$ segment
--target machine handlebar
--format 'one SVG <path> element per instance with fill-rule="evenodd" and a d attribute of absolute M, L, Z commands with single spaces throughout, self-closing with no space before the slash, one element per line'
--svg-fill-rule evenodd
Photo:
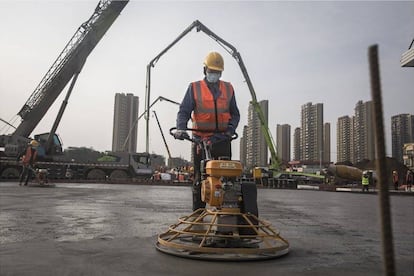
<path fill-rule="evenodd" d="M 201 144 L 204 139 L 193 136 L 193 137 L 187 136 L 189 137 L 183 137 L 183 139 L 188 141 L 193 142 L 197 144 Z M 230 141 L 234 140 L 238 138 L 238 134 L 236 132 L 230 137 L 226 135 L 223 135 L 224 138 L 217 140 L 213 143 L 221 142 L 220 141 L 230 140 Z M 212 132 L 216 134 L 224 134 L 224 132 L 215 131 L 198 129 L 188 128 L 185 129 L 185 131 L 192 131 L 207 132 L 211 133 Z M 175 137 L 174 133 L 175 134 L 177 130 L 177 128 L 176 127 L 172 127 L 169 131 L 171 136 Z"/>

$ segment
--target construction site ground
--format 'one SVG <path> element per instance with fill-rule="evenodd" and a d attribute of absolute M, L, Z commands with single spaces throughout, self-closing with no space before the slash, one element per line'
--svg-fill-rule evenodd
<path fill-rule="evenodd" d="M 219 262 L 185 259 L 161 253 L 155 249 L 157 234 L 163 232 L 180 217 L 191 212 L 191 187 L 156 185 L 93 184 L 58 183 L 53 187 L 24 187 L 15 182 L 1 182 L 0 187 L 0 275 L 238 275 L 379 275 L 383 273 L 379 203 L 378 196 L 374 193 L 330 192 L 302 190 L 258 189 L 259 216 L 272 224 L 290 244 L 290 253 L 277 259 L 253 262 Z M 414 197 L 391 192 L 391 204 L 394 250 L 397 275 L 414 275 Z"/>

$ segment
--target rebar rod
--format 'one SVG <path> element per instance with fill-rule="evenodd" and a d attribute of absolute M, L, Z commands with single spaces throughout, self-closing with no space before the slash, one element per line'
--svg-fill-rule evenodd
<path fill-rule="evenodd" d="M 377 156 L 376 161 L 376 167 L 379 177 L 379 196 L 381 227 L 381 231 L 384 271 L 385 275 L 395 275 L 394 253 L 390 206 L 388 186 L 388 176 L 389 176 L 386 164 L 385 141 L 384 134 L 382 102 L 381 89 L 379 68 L 378 55 L 378 45 L 373 45 L 369 47 L 369 60 L 371 83 L 371 92 L 374 108 L 373 112 L 375 133 L 375 144 Z"/>

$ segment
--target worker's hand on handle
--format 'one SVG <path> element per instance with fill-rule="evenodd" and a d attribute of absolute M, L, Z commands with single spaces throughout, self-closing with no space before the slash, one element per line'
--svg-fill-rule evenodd
<path fill-rule="evenodd" d="M 176 139 L 183 140 L 187 140 L 195 143 L 198 144 L 205 138 L 201 139 L 199 138 L 201 137 L 193 136 L 192 138 L 188 135 L 187 131 L 192 131 L 196 130 L 194 129 L 189 128 L 184 130 L 180 130 L 174 127 L 170 129 L 170 134 Z M 238 134 L 232 130 L 228 130 L 225 132 L 221 132 L 213 133 L 215 134 L 206 138 L 211 142 L 209 143 L 215 143 L 223 141 L 228 140 L 232 141 L 238 138 Z M 211 132 L 211 130 L 205 130 L 205 132 Z"/>
<path fill-rule="evenodd" d="M 190 138 L 186 130 L 177 130 L 173 135 L 175 139 L 184 140 L 189 140 Z"/>
<path fill-rule="evenodd" d="M 225 130 L 224 135 L 228 138 L 226 139 L 232 140 L 238 137 L 234 137 L 232 136 L 236 135 L 234 129 L 230 127 L 228 127 L 226 131 Z"/>

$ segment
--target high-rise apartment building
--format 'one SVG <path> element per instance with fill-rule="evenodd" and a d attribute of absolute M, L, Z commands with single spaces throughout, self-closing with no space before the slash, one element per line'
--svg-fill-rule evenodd
<path fill-rule="evenodd" d="M 353 129 L 354 157 L 352 161 L 354 164 L 361 161 L 365 159 L 371 160 L 375 159 L 374 129 L 373 126 L 374 125 L 373 118 L 373 102 L 371 101 L 364 102 L 358 101 L 355 107 L 355 112 Z"/>
<path fill-rule="evenodd" d="M 241 162 L 243 167 L 246 168 L 246 158 L 247 140 L 247 126 L 244 126 L 243 129 L 242 137 L 240 139 L 240 147 L 239 154 L 240 162 Z"/>
<path fill-rule="evenodd" d="M 321 160 L 324 148 L 323 147 L 324 143 L 323 130 L 323 104 L 321 103 L 313 104 L 310 102 L 302 105 L 301 112 L 301 160 L 306 161 L 319 161 Z"/>
<path fill-rule="evenodd" d="M 268 166 L 268 149 L 267 145 L 261 126 L 260 120 L 251 102 L 248 109 L 248 123 L 246 137 L 246 167 L 251 168 L 257 166 Z M 263 100 L 258 103 L 261 108 L 266 121 L 268 123 L 268 100 Z"/>
<path fill-rule="evenodd" d="M 392 157 L 396 158 L 398 161 L 403 162 L 403 148 L 405 143 L 414 143 L 414 115 L 408 114 L 400 114 L 391 117 L 391 125 L 392 147 Z"/>
<path fill-rule="evenodd" d="M 351 155 L 352 135 L 351 136 L 352 129 L 352 119 L 348 116 L 343 116 L 339 118 L 338 117 L 337 126 L 337 162 L 351 162 Z"/>
<path fill-rule="evenodd" d="M 355 130 L 354 132 L 355 126 L 355 116 L 351 116 L 353 117 L 350 117 L 350 148 L 350 160 L 348 161 L 354 162 L 355 158 L 355 147 L 356 149 L 355 142 Z"/>
<path fill-rule="evenodd" d="M 345 116 L 338 118 L 337 125 L 337 162 L 350 162 L 355 164 L 365 159 L 368 160 L 375 160 L 375 152 L 373 118 L 373 101 L 362 102 L 364 101 L 358 101 L 355 106 L 354 111 L 355 113 L 353 117 Z"/>
<path fill-rule="evenodd" d="M 293 142 L 294 144 L 293 149 L 294 157 L 293 159 L 297 161 L 298 161 L 302 160 L 301 155 L 301 140 L 300 136 L 301 134 L 301 130 L 298 126 L 294 131 L 294 137 Z"/>
<path fill-rule="evenodd" d="M 112 151 L 123 151 L 133 153 L 137 151 L 137 127 L 136 123 L 138 116 L 139 98 L 130 93 L 126 94 L 122 93 L 116 93 L 115 97 L 114 112 L 113 130 Z"/>
<path fill-rule="evenodd" d="M 330 122 L 329 124 L 328 122 L 324 124 L 323 135 L 323 148 L 322 161 L 325 163 L 330 163 L 331 159 L 330 157 L 331 151 L 331 145 L 330 126 Z"/>
<path fill-rule="evenodd" d="M 289 162 L 291 160 L 290 156 L 291 142 L 291 126 L 288 124 L 282 124 L 284 125 L 277 124 L 276 131 L 276 146 L 277 156 L 280 162 L 285 163 Z"/>

